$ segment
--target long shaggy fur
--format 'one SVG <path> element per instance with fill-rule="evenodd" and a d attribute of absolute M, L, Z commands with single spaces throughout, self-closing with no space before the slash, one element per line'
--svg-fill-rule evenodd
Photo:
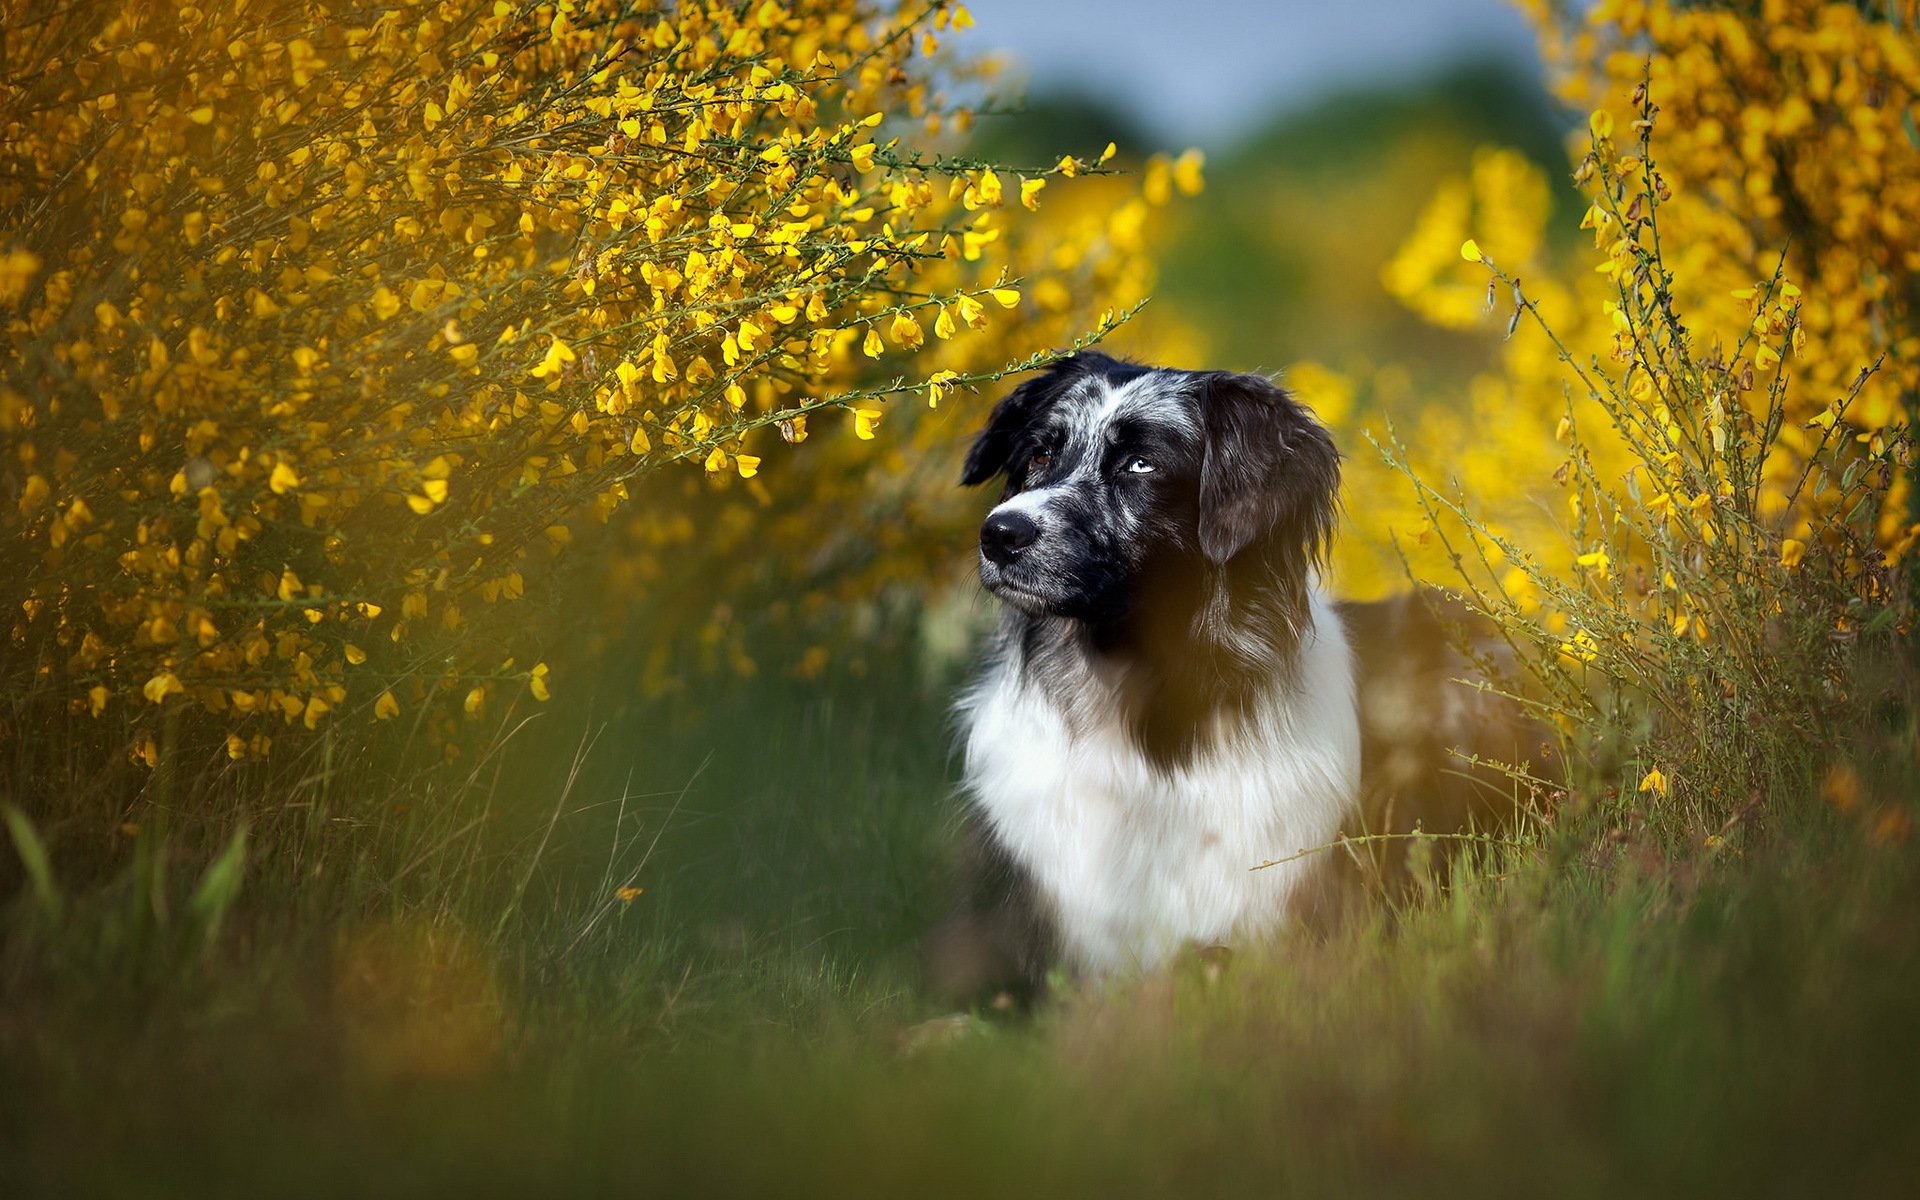
<path fill-rule="evenodd" d="M 1282 925 L 1313 863 L 1251 868 L 1333 839 L 1356 802 L 1360 757 L 1352 661 L 1341 623 L 1320 590 L 1319 575 L 1337 515 L 1338 456 L 1325 429 L 1287 393 L 1259 376 L 1149 368 L 1083 352 L 1020 385 L 998 405 L 967 459 L 963 483 L 1007 482 L 982 531 L 981 580 L 1006 606 L 980 675 L 961 703 L 976 871 L 962 913 L 930 941 L 935 987 L 957 995 L 1003 984 L 1034 991 L 1051 963 L 1092 974 L 1155 965 L 1188 942 L 1215 943 Z"/>

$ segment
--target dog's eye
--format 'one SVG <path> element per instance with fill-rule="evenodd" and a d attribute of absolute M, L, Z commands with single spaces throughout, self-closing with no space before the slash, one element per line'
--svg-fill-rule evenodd
<path fill-rule="evenodd" d="M 1050 466 L 1052 461 L 1052 454 L 1044 450 L 1034 452 L 1029 462 L 1029 472 L 1039 472 Z"/>
<path fill-rule="evenodd" d="M 1156 469 L 1153 463 L 1144 457 L 1136 455 L 1126 460 L 1122 467 L 1125 472 L 1131 474 L 1142 474 L 1153 473 Z"/>

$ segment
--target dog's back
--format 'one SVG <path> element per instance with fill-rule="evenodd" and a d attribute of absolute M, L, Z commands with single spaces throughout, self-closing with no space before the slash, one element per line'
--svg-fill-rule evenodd
<path fill-rule="evenodd" d="M 1356 658 L 1356 704 L 1362 738 L 1362 783 L 1358 807 L 1345 834 L 1378 839 L 1354 843 L 1328 858 L 1323 872 L 1303 895 L 1298 915 L 1315 925 L 1337 920 L 1371 898 L 1396 896 L 1424 876 L 1441 877 L 1461 844 L 1450 836 L 1468 832 L 1497 834 L 1510 828 L 1520 810 L 1535 799 L 1510 769 L 1551 784 L 1562 775 L 1551 731 L 1503 692 L 1518 682 L 1513 653 L 1492 624 L 1438 589 L 1420 588 L 1371 602 L 1342 602 L 1338 607 Z M 1439 840 L 1416 837 L 1417 833 L 1444 835 Z"/>

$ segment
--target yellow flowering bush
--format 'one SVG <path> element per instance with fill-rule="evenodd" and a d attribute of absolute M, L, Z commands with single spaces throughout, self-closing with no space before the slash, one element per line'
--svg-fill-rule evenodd
<path fill-rule="evenodd" d="M 1137 177 L 1106 175 L 1047 193 L 1046 207 L 1001 243 L 1014 275 L 1031 280 L 1016 321 L 986 337 L 946 337 L 937 321 L 914 360 L 926 383 L 899 404 L 856 412 L 851 427 L 816 437 L 804 422 L 762 436 L 806 439 L 808 451 L 780 470 L 750 479 L 696 479 L 683 472 L 656 476 L 642 502 L 612 529 L 619 542 L 602 555 L 608 574 L 595 580 L 596 593 L 627 614 L 645 602 L 641 676 L 649 693 L 685 687 L 713 668 L 748 674 L 764 668 L 812 675 L 831 661 L 854 664 L 879 634 L 891 643 L 914 637 L 924 609 L 977 595 L 972 552 L 982 498 L 957 487 L 962 455 L 1000 389 L 975 382 L 1001 375 L 1005 360 L 1030 365 L 1042 355 L 1114 332 L 1109 347 L 1163 361 L 1204 362 L 1179 314 L 1142 305 L 1156 282 L 1154 247 L 1168 219 L 1169 200 L 1202 188 L 1198 154 L 1149 158 Z M 886 341 L 874 365 L 884 378 L 897 378 L 902 353 Z M 929 278 L 941 279 L 965 263 L 929 267 Z M 604 628 L 616 633 L 629 623 L 611 612 Z"/>
<path fill-rule="evenodd" d="M 1077 232 L 1026 233 L 1036 210 L 1102 167 L 1070 156 L 1023 172 L 920 151 L 906 141 L 966 121 L 941 95 L 940 39 L 972 20 L 948 0 L 878 10 L 850 0 L 739 3 L 459 0 L 364 9 L 322 2 L 87 0 L 54 8 L 1 0 L 0 425 L 0 533 L 20 567 L 12 580 L 1 687 L 20 721 L 42 704 L 133 721 L 137 755 L 154 762 L 153 714 L 216 713 L 232 758 L 264 755 L 275 732 L 357 715 L 483 716 L 502 691 L 550 695 L 540 629 L 522 614 L 580 523 L 630 508 L 641 477 L 674 462 L 691 482 L 729 478 L 764 501 L 765 455 L 810 437 L 834 444 L 843 468 L 865 452 L 890 396 L 930 397 L 1006 371 L 1009 358 L 1070 340 L 1142 290 L 1130 254 L 1146 209 L 1112 193 L 1107 218 Z M 635 515 L 665 541 L 724 543 L 738 524 L 688 529 L 688 510 L 662 503 Z"/>
<path fill-rule="evenodd" d="M 1435 320 L 1472 320 L 1465 287 L 1481 287 L 1507 329 L 1498 369 L 1474 384 L 1472 430 L 1422 427 L 1388 456 L 1420 481 L 1416 551 L 1455 568 L 1477 607 L 1499 620 L 1530 666 L 1538 704 L 1565 727 L 1641 728 L 1627 757 L 1640 759 L 1639 788 L 1689 828 L 1712 831 L 1773 772 L 1790 772 L 1807 746 L 1830 743 L 1850 717 L 1867 645 L 1884 646 L 1911 621 L 1900 565 L 1917 533 L 1908 511 L 1916 341 L 1911 300 L 1920 253 L 1920 159 L 1911 125 L 1920 73 L 1913 27 L 1854 7 L 1774 1 L 1754 7 L 1600 4 L 1583 17 L 1545 12 L 1547 36 L 1569 97 L 1594 103 L 1573 177 L 1590 202 L 1579 224 L 1593 235 L 1594 257 L 1567 270 L 1547 259 L 1537 236 L 1486 223 L 1492 208 L 1459 199 L 1483 191 L 1527 194 L 1533 185 L 1475 186 L 1442 193 L 1386 277 Z M 1504 448 L 1500 469 L 1468 455 L 1448 476 L 1431 465 L 1452 446 L 1484 434 Z M 1433 253 L 1440 240 L 1456 246 L 1450 263 Z"/>

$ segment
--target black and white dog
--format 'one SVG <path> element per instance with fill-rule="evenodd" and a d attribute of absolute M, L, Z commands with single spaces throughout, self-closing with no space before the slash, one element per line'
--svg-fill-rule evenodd
<path fill-rule="evenodd" d="M 1461 676 L 1516 678 L 1512 652 L 1491 625 L 1432 588 L 1365 604 L 1331 604 L 1319 579 L 1338 511 L 1339 457 L 1327 432 L 1307 409 L 1264 377 L 1153 368 L 1081 352 L 1018 387 L 997 406 L 965 463 L 965 485 L 1005 476 L 1006 491 L 981 528 L 980 578 L 1006 606 L 981 675 L 961 703 L 970 822 L 962 910 L 927 939 L 930 984 L 949 1000 L 1034 996 L 1055 964 L 1087 976 L 1154 966 L 1191 942 L 1204 947 L 1263 934 L 1299 915 L 1337 916 L 1361 891 L 1409 887 L 1431 843 L 1415 838 L 1367 843 L 1368 854 L 1296 856 L 1352 832 L 1395 834 L 1498 827 L 1518 811 L 1509 762 L 1551 788 L 1560 771 L 1545 728 L 1499 691 L 1461 685 Z"/>
<path fill-rule="evenodd" d="M 1352 657 L 1342 623 L 1319 583 L 1338 508 L 1339 456 L 1328 433 L 1308 410 L 1264 377 L 1151 368 L 1080 352 L 1021 385 L 999 403 L 967 459 L 962 482 L 974 486 L 1005 475 L 1005 494 L 981 527 L 980 578 L 1005 608 L 983 672 L 959 706 L 965 734 L 964 790 L 975 818 L 964 912 L 928 942 L 935 988 L 954 996 L 994 988 L 1037 990 L 1052 964 L 1094 976 L 1157 964 L 1188 943 L 1220 944 L 1284 925 L 1315 864 L 1307 859 L 1253 872 L 1254 865 L 1333 841 L 1357 805 L 1363 748 Z"/>

